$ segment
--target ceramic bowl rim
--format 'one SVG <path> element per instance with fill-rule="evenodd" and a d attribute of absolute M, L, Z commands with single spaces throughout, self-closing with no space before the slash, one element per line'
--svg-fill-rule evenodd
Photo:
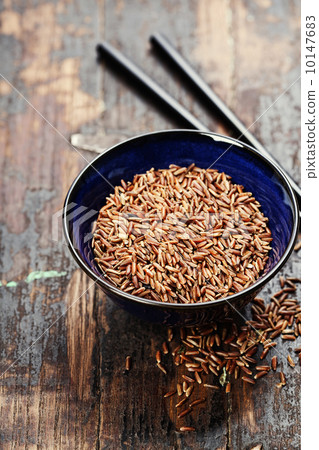
<path fill-rule="evenodd" d="M 271 279 L 276 275 L 286 262 L 292 252 L 297 234 L 299 219 L 299 211 L 296 198 L 288 179 L 280 167 L 269 158 L 261 154 L 253 147 L 237 139 L 216 133 L 207 131 L 184 129 L 171 129 L 167 130 L 162 130 L 145 133 L 129 138 L 112 146 L 97 156 L 82 169 L 71 185 L 64 201 L 62 217 L 64 234 L 67 242 L 68 247 L 74 259 L 84 272 L 108 292 L 145 306 L 157 307 L 166 309 L 193 310 L 205 308 L 214 307 L 223 303 L 234 303 L 235 300 L 247 295 L 261 288 Z M 207 135 L 215 141 L 229 143 L 233 143 L 237 146 L 243 147 L 253 153 L 276 172 L 292 203 L 293 225 L 290 239 L 282 256 L 276 264 L 266 275 L 259 278 L 249 287 L 239 292 L 223 298 L 212 301 L 185 304 L 160 302 L 160 301 L 142 298 L 125 292 L 107 282 L 103 275 L 99 276 L 87 265 L 82 261 L 74 247 L 69 234 L 66 210 L 71 196 L 78 183 L 86 171 L 90 169 L 93 164 L 108 153 L 116 151 L 118 147 L 125 145 L 132 141 L 142 139 L 153 135 L 178 134 L 178 133 L 194 135 Z"/>

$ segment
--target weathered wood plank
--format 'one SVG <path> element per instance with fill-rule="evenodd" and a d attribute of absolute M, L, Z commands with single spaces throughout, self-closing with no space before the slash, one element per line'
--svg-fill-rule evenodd
<path fill-rule="evenodd" d="M 300 94 L 299 65 L 299 22 L 291 17 L 298 17 L 300 4 L 295 2 L 289 3 L 289 17 L 281 4 L 270 1 L 260 1 L 253 4 L 237 2 L 232 9 L 232 35 L 234 46 L 234 73 L 236 89 L 234 109 L 248 127 L 258 118 L 251 130 L 298 182 L 300 178 L 299 144 L 300 134 L 299 124 L 300 118 L 299 98 Z M 277 349 L 281 367 L 287 376 L 287 386 L 281 390 L 276 388 L 278 374 L 273 374 L 262 379 L 253 388 L 244 386 L 240 383 L 236 384 L 230 396 L 229 447 L 235 449 L 249 449 L 258 444 L 263 444 L 263 449 L 287 449 L 300 447 L 300 366 L 292 370 L 287 363 L 288 349 L 298 346 L 283 344 L 279 338 Z M 283 269 L 283 274 L 287 276 L 300 276 L 300 256 L 295 252 Z M 260 295 L 266 299 L 278 289 L 278 276 L 273 282 L 269 283 Z M 270 47 L 272 57 L 264 58 L 269 52 Z M 268 362 L 275 353 L 267 357 Z M 292 40 L 296 43 L 295 47 L 291 45 Z"/>
<path fill-rule="evenodd" d="M 265 364 L 271 365 L 271 359 L 275 354 L 278 359 L 278 367 L 276 372 L 271 371 L 267 376 L 257 381 L 256 385 L 250 386 L 240 380 L 235 384 L 229 397 L 230 418 L 229 425 L 229 442 L 230 448 L 239 449 L 250 449 L 255 445 L 262 444 L 264 449 L 285 449 L 300 448 L 300 366 L 294 350 L 301 345 L 300 338 L 293 342 L 284 341 L 279 336 L 276 340 L 277 346 L 271 350 L 264 360 Z M 280 274 L 285 277 L 300 273 L 300 258 L 298 254 L 294 253 Z M 265 287 L 259 296 L 267 301 L 275 291 L 280 289 L 279 276 L 278 274 L 275 281 Z M 287 381 L 287 385 L 281 389 L 275 386 L 280 382 L 279 372 L 284 371 Z M 296 364 L 295 368 L 291 368 L 287 361 L 288 353 Z M 249 307 L 247 307 L 242 316 L 249 317 Z M 293 298 L 300 298 L 300 289 L 297 293 Z"/>

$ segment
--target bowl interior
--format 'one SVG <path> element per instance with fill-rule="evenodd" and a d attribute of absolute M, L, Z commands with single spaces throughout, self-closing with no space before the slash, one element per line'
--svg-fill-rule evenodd
<path fill-rule="evenodd" d="M 280 173 L 268 162 L 254 151 L 243 144 L 228 138 L 213 134 L 186 130 L 153 133 L 135 138 L 120 144 L 107 151 L 95 159 L 77 178 L 71 188 L 65 204 L 66 208 L 65 212 L 67 233 L 73 245 L 75 251 L 86 267 L 90 268 L 96 275 L 101 276 L 100 272 L 93 260 L 93 255 L 91 247 L 91 233 L 93 221 L 97 218 L 98 212 L 105 203 L 105 197 L 114 191 L 112 186 L 119 185 L 121 180 L 131 181 L 135 174 L 145 172 L 153 167 L 158 169 L 167 168 L 172 163 L 183 166 L 187 166 L 194 162 L 198 166 L 202 168 L 215 168 L 231 176 L 234 182 L 242 184 L 247 191 L 251 191 L 256 198 L 260 202 L 262 211 L 268 218 L 273 240 L 268 262 L 262 276 L 263 277 L 273 269 L 283 256 L 295 232 L 296 218 L 293 201 L 285 180 Z"/>

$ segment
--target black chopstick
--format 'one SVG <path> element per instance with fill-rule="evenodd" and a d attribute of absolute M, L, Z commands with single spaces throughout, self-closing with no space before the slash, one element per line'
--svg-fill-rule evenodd
<path fill-rule="evenodd" d="M 151 43 L 165 54 L 191 82 L 209 101 L 213 106 L 232 127 L 240 133 L 239 139 L 243 138 L 261 154 L 281 168 L 288 179 L 296 196 L 300 208 L 301 205 L 301 189 L 292 178 L 281 166 L 275 159 L 247 128 L 225 104 L 212 90 L 191 66 L 173 46 L 163 34 L 159 33 L 154 33 L 150 38 Z"/>
<path fill-rule="evenodd" d="M 103 60 L 110 58 L 129 74 L 134 77 L 135 80 L 155 96 L 175 113 L 179 116 L 192 128 L 204 131 L 209 131 L 209 129 L 204 125 L 194 116 L 180 104 L 159 85 L 154 81 L 129 59 L 107 42 L 103 42 L 98 44 L 96 48 L 99 57 Z"/>

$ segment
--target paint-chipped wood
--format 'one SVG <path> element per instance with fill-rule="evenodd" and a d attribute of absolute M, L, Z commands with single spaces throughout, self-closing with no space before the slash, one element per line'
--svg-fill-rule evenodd
<path fill-rule="evenodd" d="M 173 397 L 163 399 L 164 393 L 174 389 L 173 367 L 167 363 L 168 377 L 156 368 L 155 353 L 166 338 L 166 329 L 142 322 L 114 306 L 75 265 L 62 238 L 61 209 L 66 192 L 77 174 L 94 155 L 88 148 L 102 149 L 139 133 L 182 126 L 174 118 L 162 113 L 140 90 L 136 91 L 126 79 L 98 66 L 95 59 L 95 45 L 100 40 L 108 40 L 133 60 L 214 131 L 225 133 L 229 131 L 184 85 L 171 68 L 161 64 L 147 42 L 153 31 L 163 31 L 223 99 L 299 182 L 299 31 L 300 1 L 278 2 L 274 0 L 210 0 L 190 1 L 101 0 L 94 2 L 75 0 L 24 2 L 4 1 L 0 11 L 1 57 L 0 97 L 1 116 L 0 127 L 1 169 L 0 270 L 0 448 L 13 448 L 208 449 L 291 449 L 300 447 L 300 367 L 290 368 L 286 356 L 298 343 L 278 343 L 278 370 L 261 379 L 253 386 L 236 383 L 229 394 L 213 391 L 190 417 L 198 430 L 194 433 L 178 433 L 182 420 L 177 419 Z M 295 252 L 282 270 L 283 275 L 300 275 L 300 255 Z M 260 294 L 266 297 L 279 288 L 279 276 Z M 280 390 L 276 386 L 281 369 L 286 375 L 287 385 Z M 125 371 L 125 359 L 128 354 L 132 359 L 131 371 Z M 70 144 L 72 134 L 78 137 L 74 149 Z M 274 350 L 266 358 L 270 363 Z"/>

